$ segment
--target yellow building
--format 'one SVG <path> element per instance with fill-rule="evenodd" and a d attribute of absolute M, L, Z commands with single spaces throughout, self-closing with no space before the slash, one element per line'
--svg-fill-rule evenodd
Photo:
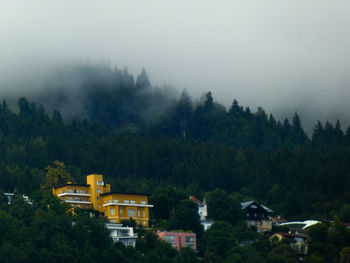
<path fill-rule="evenodd" d="M 69 182 L 66 184 L 53 187 L 53 194 L 64 200 L 68 203 L 70 203 L 73 208 L 92 208 L 98 211 L 107 217 L 111 223 L 119 223 L 124 219 L 133 218 L 137 223 L 147 227 L 149 226 L 149 208 L 154 206 L 148 204 L 148 194 L 111 192 L 110 184 L 105 184 L 103 180 L 103 175 L 97 174 L 87 175 L 87 185 L 80 184 L 76 184 Z"/>
<path fill-rule="evenodd" d="M 90 200 L 90 193 L 89 187 L 88 185 L 71 183 L 72 182 L 67 182 L 69 183 L 53 187 L 53 194 L 57 196 L 68 203 L 74 208 L 91 208 L 92 204 Z"/>
<path fill-rule="evenodd" d="M 137 222 L 135 223 L 141 224 L 144 226 L 149 226 L 149 208 L 154 206 L 148 204 L 148 195 L 144 194 L 124 193 L 111 192 L 107 192 L 100 195 L 102 197 L 103 207 L 103 211 L 105 215 L 109 218 L 110 222 L 114 223 L 118 223 L 122 220 L 132 218 Z"/>

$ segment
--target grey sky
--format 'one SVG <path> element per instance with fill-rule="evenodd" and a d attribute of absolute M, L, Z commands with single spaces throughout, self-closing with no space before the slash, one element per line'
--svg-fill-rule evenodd
<path fill-rule="evenodd" d="M 6 88 L 35 85 L 47 68 L 64 63 L 109 61 L 113 65 L 126 66 L 136 74 L 145 66 L 153 84 L 159 85 L 169 83 L 180 89 L 186 88 L 193 96 L 198 97 L 205 91 L 211 90 L 216 100 L 228 106 L 235 97 L 240 103 L 253 109 L 260 105 L 268 112 L 272 112 L 278 117 L 289 115 L 298 110 L 304 121 L 312 121 L 339 118 L 346 125 L 350 124 L 348 99 L 350 94 L 350 2 L 346 0 L 206 0 L 129 0 L 122 1 L 109 0 L 0 0 L 0 88 L 3 93 Z M 18 78 L 19 71 L 23 76 Z"/>

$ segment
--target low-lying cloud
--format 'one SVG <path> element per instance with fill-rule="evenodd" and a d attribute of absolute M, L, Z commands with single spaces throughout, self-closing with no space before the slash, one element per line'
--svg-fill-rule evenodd
<path fill-rule="evenodd" d="M 292 115 L 296 110 L 300 114 L 305 127 L 310 130 L 317 119 L 334 121 L 339 118 L 345 127 L 350 124 L 348 114 L 350 107 L 348 102 L 350 78 L 350 53 L 348 49 L 350 43 L 349 14 L 350 3 L 345 0 L 328 1 L 324 0 L 289 0 L 285 1 L 269 0 L 228 1 L 224 0 L 135 1 L 90 0 L 84 1 L 18 1 L 3 0 L 0 9 L 0 95 L 4 97 L 10 94 L 26 95 L 46 83 L 50 71 L 58 65 L 79 63 L 108 61 L 112 65 L 127 66 L 134 75 L 138 74 L 142 67 L 146 68 L 154 85 L 159 86 L 167 82 L 181 90 L 185 87 L 193 97 L 198 97 L 205 91 L 212 91 L 215 99 L 229 107 L 234 97 L 242 104 L 254 109 L 259 105 L 279 118 Z"/>

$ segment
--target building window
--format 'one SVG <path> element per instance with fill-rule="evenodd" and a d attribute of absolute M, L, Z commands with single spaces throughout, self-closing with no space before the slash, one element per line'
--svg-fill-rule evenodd
<path fill-rule="evenodd" d="M 101 197 L 97 197 L 97 200 L 101 200 Z"/>
<path fill-rule="evenodd" d="M 101 209 L 101 205 L 99 203 L 98 208 Z"/>
<path fill-rule="evenodd" d="M 146 201 L 140 201 L 142 202 L 140 203 L 145 205 L 146 203 Z"/>
<path fill-rule="evenodd" d="M 123 214 L 123 210 L 124 209 L 120 208 L 120 213 L 121 217 Z"/>
<path fill-rule="evenodd" d="M 131 200 L 130 202 L 131 204 L 135 204 L 135 200 Z"/>
<path fill-rule="evenodd" d="M 66 193 L 66 190 L 62 190 L 62 193 Z"/>
<path fill-rule="evenodd" d="M 101 189 L 99 188 L 97 188 L 96 192 L 99 193 L 101 193 Z"/>
<path fill-rule="evenodd" d="M 116 199 L 113 200 L 114 203 L 118 203 L 118 200 Z"/>
<path fill-rule="evenodd" d="M 194 243 L 195 241 L 193 236 L 186 236 L 185 238 L 185 242 L 188 243 Z"/>
<path fill-rule="evenodd" d="M 71 201 L 73 200 L 73 197 L 68 197 L 68 200 Z"/>
<path fill-rule="evenodd" d="M 191 247 L 193 249 L 195 249 L 195 238 L 192 236 L 186 236 L 185 239 L 186 246 Z"/>
<path fill-rule="evenodd" d="M 124 200 L 124 204 L 125 203 L 129 204 L 129 200 Z"/>
<path fill-rule="evenodd" d="M 104 182 L 102 181 L 97 181 L 97 185 L 102 186 L 104 185 Z"/>
<path fill-rule="evenodd" d="M 116 220 L 115 219 L 111 219 L 111 223 L 116 223 Z"/>
<path fill-rule="evenodd" d="M 138 213 L 138 217 L 140 217 L 140 210 L 138 210 L 137 213 Z"/>
<path fill-rule="evenodd" d="M 68 193 L 73 193 L 73 190 L 72 189 L 68 189 Z"/>
<path fill-rule="evenodd" d="M 115 215 L 115 208 L 111 208 L 110 211 L 111 215 Z"/>
<path fill-rule="evenodd" d="M 165 241 L 169 243 L 174 247 L 175 247 L 175 236 L 173 235 L 168 235 L 165 237 Z"/>
<path fill-rule="evenodd" d="M 111 200 L 108 200 L 108 203 L 111 203 Z"/>
<path fill-rule="evenodd" d="M 135 211 L 136 213 L 135 209 L 128 209 L 128 216 L 131 217 L 135 217 Z"/>
<path fill-rule="evenodd" d="M 81 207 L 79 203 L 77 206 L 79 209 Z"/>
<path fill-rule="evenodd" d="M 143 225 L 146 225 L 146 221 L 143 221 Z"/>

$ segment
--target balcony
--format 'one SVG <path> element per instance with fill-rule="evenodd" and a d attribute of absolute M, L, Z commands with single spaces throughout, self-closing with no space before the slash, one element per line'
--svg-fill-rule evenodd
<path fill-rule="evenodd" d="M 83 201 L 69 200 L 63 200 L 68 203 L 79 204 L 91 204 L 91 202 L 89 201 Z"/>
<path fill-rule="evenodd" d="M 139 207 L 153 207 L 153 205 L 141 204 L 136 204 L 122 203 L 110 202 L 102 205 L 105 206 L 103 207 L 114 205 L 123 206 L 127 206 L 132 207 L 130 206 Z"/>
<path fill-rule="evenodd" d="M 57 195 L 58 197 L 67 196 L 83 196 L 87 197 L 91 195 L 90 194 L 82 193 L 73 193 L 65 192 L 67 193 L 62 193 Z"/>

